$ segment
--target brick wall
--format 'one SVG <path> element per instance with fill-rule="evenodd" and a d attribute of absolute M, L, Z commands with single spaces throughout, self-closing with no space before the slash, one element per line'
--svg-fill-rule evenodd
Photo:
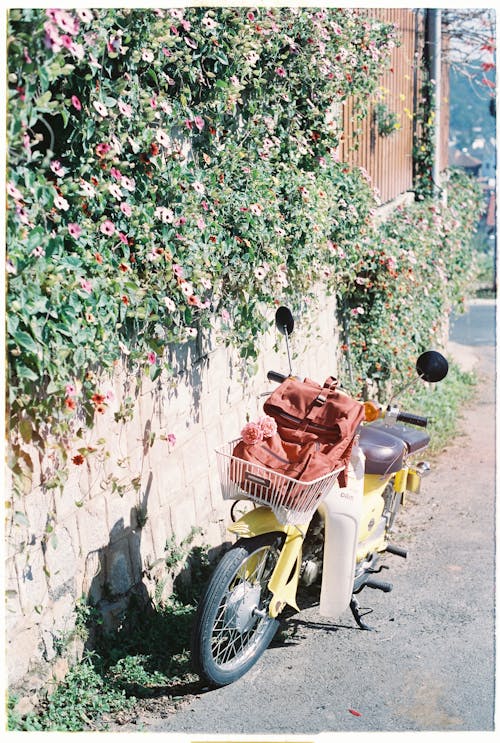
<path fill-rule="evenodd" d="M 98 603 L 110 625 L 119 617 L 131 592 L 151 595 L 161 587 L 167 595 L 171 589 L 165 566 L 165 542 L 174 535 L 178 543 L 196 526 L 203 527 L 202 541 L 216 547 L 229 538 L 225 528 L 229 507 L 220 496 L 214 452 L 216 445 L 236 437 L 245 421 L 262 412 L 262 393 L 274 387 L 264 378 L 267 369 L 288 370 L 283 338 L 273 330 L 264 338 L 256 375 L 245 374 L 235 353 L 204 341 L 171 350 L 171 363 L 175 373 L 152 382 L 147 377 L 139 381 L 117 366 L 114 380 L 102 384 L 113 393 L 107 410 L 83 445 L 96 447 L 81 466 L 70 464 L 70 476 L 63 489 L 46 491 L 34 486 L 27 496 L 12 502 L 7 532 L 5 583 L 7 591 L 7 667 L 10 686 L 21 688 L 27 705 L 51 675 L 62 676 L 71 660 L 82 654 L 83 642 L 74 637 L 75 604 L 84 594 Z M 298 323 L 291 339 L 297 372 L 319 380 L 336 373 L 337 333 L 333 298 L 324 299 L 314 325 L 309 329 Z M 38 462 L 35 451 L 29 452 L 35 465 L 33 484 L 39 480 L 41 467 L 57 467 L 57 461 Z M 126 398 L 133 400 L 130 420 L 114 420 Z M 176 436 L 176 445 L 170 445 L 164 438 L 169 432 Z M 58 651 L 63 645 L 66 649 L 62 657 Z"/>

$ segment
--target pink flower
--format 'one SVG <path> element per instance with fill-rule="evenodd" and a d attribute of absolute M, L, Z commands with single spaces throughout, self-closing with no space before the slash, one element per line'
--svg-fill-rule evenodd
<path fill-rule="evenodd" d="M 17 189 L 12 182 L 8 182 L 10 183 L 7 183 L 7 191 L 8 195 L 9 195 L 16 200 L 21 200 L 22 196 L 21 192 Z"/>
<path fill-rule="evenodd" d="M 197 225 L 198 229 L 203 230 L 205 229 L 206 225 L 206 224 L 203 218 L 201 216 L 197 221 Z"/>
<path fill-rule="evenodd" d="M 65 389 L 67 397 L 68 396 L 75 396 L 77 391 L 75 385 L 71 383 L 68 383 Z"/>
<path fill-rule="evenodd" d="M 205 189 L 204 185 L 200 182 L 198 181 L 194 181 L 192 185 L 192 186 L 196 193 L 203 194 L 205 190 Z"/>
<path fill-rule="evenodd" d="M 264 439 L 274 436 L 277 432 L 277 425 L 275 419 L 267 415 L 261 417 L 258 421 L 258 425 L 259 425 Z"/>
<path fill-rule="evenodd" d="M 121 179 L 122 175 L 120 171 L 116 168 L 113 165 L 110 170 L 110 175 L 114 178 L 118 180 Z"/>
<path fill-rule="evenodd" d="M 157 359 L 157 357 L 155 352 L 152 351 L 148 353 L 147 357 L 148 363 L 153 364 L 155 364 Z"/>
<path fill-rule="evenodd" d="M 245 425 L 241 431 L 241 436 L 244 443 L 248 445 L 253 445 L 263 440 L 263 433 L 261 428 L 258 423 L 250 422 Z"/>
<path fill-rule="evenodd" d="M 100 230 L 103 234 L 108 236 L 112 236 L 115 231 L 115 226 L 113 222 L 109 220 L 105 220 L 100 226 Z"/>
<path fill-rule="evenodd" d="M 73 45 L 73 42 L 70 36 L 66 34 L 59 36 L 63 46 L 64 47 L 68 49 L 71 49 Z"/>
<path fill-rule="evenodd" d="M 91 282 L 87 280 L 82 278 L 81 280 L 80 278 L 80 286 L 82 290 L 90 294 L 92 291 L 92 286 Z"/>
<path fill-rule="evenodd" d="M 172 268 L 174 275 L 180 278 L 182 278 L 183 274 L 183 267 L 177 264 L 173 264 Z"/>
<path fill-rule="evenodd" d="M 102 157 L 110 151 L 111 147 L 109 143 L 100 143 L 96 146 L 95 150 L 98 157 Z"/>
<path fill-rule="evenodd" d="M 171 445 L 174 446 L 176 443 L 176 437 L 173 433 L 169 433 L 166 437 L 166 441 Z"/>
<path fill-rule="evenodd" d="M 223 321 L 223 322 L 228 323 L 230 319 L 230 315 L 228 311 L 226 309 L 222 309 L 221 313 L 220 314 Z"/>
<path fill-rule="evenodd" d="M 121 242 L 128 245 L 128 239 L 126 235 L 124 233 L 120 232 L 119 231 L 118 236 Z"/>
<path fill-rule="evenodd" d="M 282 67 L 280 66 L 276 68 L 276 73 L 278 76 L 283 78 L 286 77 L 286 70 Z"/>
<path fill-rule="evenodd" d="M 59 10 L 55 9 L 54 12 L 53 19 L 62 31 L 65 31 L 66 33 L 74 35 L 78 33 L 79 23 L 77 19 L 72 17 L 69 13 L 64 10 Z"/>
<path fill-rule="evenodd" d="M 171 312 L 175 311 L 176 307 L 176 306 L 172 299 L 168 297 L 163 297 L 163 301 L 167 309 Z"/>
<path fill-rule="evenodd" d="M 68 224 L 68 231 L 71 236 L 75 238 L 77 238 L 81 235 L 82 231 L 81 227 L 76 223 L 72 223 Z"/>
<path fill-rule="evenodd" d="M 195 50 L 198 46 L 197 42 L 189 37 L 184 37 L 184 39 L 185 43 L 191 48 Z"/>
<path fill-rule="evenodd" d="M 195 126 L 196 126 L 199 131 L 202 131 L 205 125 L 203 118 L 200 116 L 195 116 L 194 121 Z"/>
<path fill-rule="evenodd" d="M 74 108 L 78 111 L 80 111 L 82 107 L 81 103 L 79 99 L 76 95 L 73 95 L 71 98 L 71 102 Z"/>
<path fill-rule="evenodd" d="M 123 201 L 120 205 L 120 209 L 125 216 L 130 217 L 132 213 L 132 210 L 129 204 Z"/>

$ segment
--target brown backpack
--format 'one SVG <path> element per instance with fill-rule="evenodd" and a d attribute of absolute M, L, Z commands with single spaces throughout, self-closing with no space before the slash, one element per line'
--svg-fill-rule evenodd
<path fill-rule="evenodd" d="M 345 467 L 339 478 L 339 485 L 344 488 L 347 484 L 347 469 L 356 432 L 360 424 L 364 419 L 364 405 L 337 389 L 337 380 L 330 376 L 322 386 L 307 378 L 303 382 L 290 376 L 273 392 L 264 405 L 264 412 L 276 420 L 279 437 L 285 442 L 303 445 L 306 458 L 311 452 L 310 445 L 314 443 L 317 452 L 323 462 L 327 459 L 332 470 L 341 466 Z M 302 473 L 302 479 L 309 479 L 306 466 L 306 471 Z M 314 456 L 308 459 L 312 467 Z"/>

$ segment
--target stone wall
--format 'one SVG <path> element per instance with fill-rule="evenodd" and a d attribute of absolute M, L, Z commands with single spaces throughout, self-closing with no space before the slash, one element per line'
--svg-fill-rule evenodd
<path fill-rule="evenodd" d="M 148 378 L 137 380 L 118 366 L 113 380 L 102 386 L 109 403 L 88 440 L 80 442 L 85 454 L 83 464 L 70 463 L 70 476 L 63 488 L 45 490 L 37 486 L 42 468 L 57 471 L 56 454 L 40 462 L 34 451 L 26 451 L 35 466 L 31 491 L 22 498 L 12 496 L 7 510 L 5 583 L 7 592 L 7 669 L 10 688 L 20 690 L 27 706 L 51 676 L 61 678 L 72 661 L 80 656 L 84 645 L 75 628 L 77 602 L 85 597 L 98 604 L 110 626 L 117 622 L 132 592 L 148 596 L 170 593 L 172 586 L 165 565 L 167 539 L 181 541 L 197 526 L 204 530 L 197 539 L 216 547 L 229 539 L 225 527 L 230 504 L 221 500 L 214 451 L 217 445 L 237 437 L 246 420 L 262 413 L 263 393 L 275 387 L 264 378 L 268 369 L 288 371 L 284 340 L 274 329 L 264 339 L 255 375 L 245 374 L 235 352 L 219 347 L 204 348 L 201 340 L 171 351 L 172 373 L 153 382 Z M 297 323 L 291 342 L 296 372 L 320 381 L 336 372 L 338 343 L 334 298 L 325 298 L 311 328 Z M 168 433 L 176 436 L 175 444 L 168 442 Z"/>

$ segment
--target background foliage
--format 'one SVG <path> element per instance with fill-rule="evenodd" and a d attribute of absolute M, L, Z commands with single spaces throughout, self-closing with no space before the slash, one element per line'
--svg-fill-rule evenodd
<path fill-rule="evenodd" d="M 269 306 L 284 302 L 295 308 L 312 306 L 319 286 L 339 294 L 350 329 L 346 344 L 356 392 L 365 375 L 382 376 L 405 367 L 406 354 L 427 340 L 467 279 L 467 254 L 458 247 L 474 223 L 462 207 L 472 205 L 463 187 L 456 206 L 443 207 L 423 202 L 380 229 L 372 222 L 376 203 L 366 174 L 337 161 L 340 104 L 349 96 L 356 97 L 361 118 L 397 40 L 395 29 L 352 9 L 245 8 L 103 9 L 93 10 L 10 10 L 8 29 L 8 298 L 9 410 L 15 469 L 23 440 L 43 448 L 48 432 L 64 445 L 109 404 L 101 373 L 111 372 L 118 359 L 127 359 L 133 374 L 149 373 L 153 380 L 169 368 L 164 351 L 170 343 L 184 343 L 209 329 L 250 359 L 257 355 L 260 334 L 268 327 Z M 413 335 L 401 345 L 398 312 L 407 310 L 416 289 L 426 308 L 412 319 Z M 435 259 L 447 281 L 437 281 L 431 265 Z M 385 344 L 383 332 L 390 333 L 393 343 Z M 447 253 L 437 258 L 442 243 Z"/>

